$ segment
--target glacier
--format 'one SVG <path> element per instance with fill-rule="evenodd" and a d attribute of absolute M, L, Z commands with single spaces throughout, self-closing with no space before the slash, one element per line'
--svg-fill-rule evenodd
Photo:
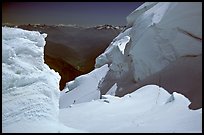
<path fill-rule="evenodd" d="M 163 73 L 163 81 L 175 82 L 176 81 L 181 83 L 182 87 L 176 87 L 175 89 L 183 94 L 187 95 L 192 94 L 193 90 L 199 93 L 197 89 L 201 90 L 196 86 L 200 86 L 200 80 L 192 87 L 191 85 L 191 92 L 187 87 L 192 84 L 185 84 L 185 81 L 189 82 L 193 79 L 199 79 L 200 77 L 199 73 L 202 72 L 199 64 L 202 58 L 202 4 L 193 2 L 180 3 L 176 2 L 146 2 L 130 14 L 127 18 L 127 28 L 122 31 L 110 44 L 108 48 L 101 55 L 96 58 L 95 68 L 99 69 L 104 65 L 108 64 L 109 69 L 104 78 L 98 83 L 99 88 L 94 90 L 96 91 L 100 90 L 101 98 L 109 94 L 123 97 L 125 95 L 131 92 L 138 91 L 138 87 L 149 77 L 158 76 L 158 80 L 161 79 L 161 73 Z M 96 122 L 99 118 L 98 114 L 94 117 L 94 113 L 100 113 L 93 110 L 89 107 L 99 101 L 95 99 L 99 96 L 93 98 L 93 102 L 90 102 L 91 98 L 82 104 L 74 104 L 69 106 L 70 108 L 59 109 L 61 110 L 63 115 L 67 115 L 69 112 L 74 118 L 70 120 L 61 118 L 62 121 L 69 126 L 74 123 L 73 127 L 80 128 L 93 132 L 172 132 L 200 132 L 202 128 L 198 128 L 201 124 L 199 117 L 197 122 L 194 121 L 197 129 L 194 130 L 190 125 L 181 124 L 181 127 L 173 127 L 172 123 L 166 127 L 161 125 L 163 127 L 154 130 L 154 127 L 157 123 L 151 125 L 148 131 L 145 127 L 142 131 L 139 127 L 133 131 L 132 128 L 126 130 L 120 126 L 123 122 L 106 120 L 105 114 L 108 118 L 109 112 L 114 118 L 113 112 L 115 115 L 116 119 L 121 117 L 116 115 L 118 113 L 109 111 L 110 108 L 106 107 L 100 110 L 106 110 L 105 113 L 101 113 L 100 117 L 104 116 L 101 122 L 102 124 Z M 191 75 L 182 77 L 178 77 L 178 79 L 184 79 L 184 81 L 178 80 L 172 81 L 171 79 L 177 73 L 187 71 L 191 70 L 195 71 L 191 73 L 196 73 L 193 77 Z M 194 97 L 190 99 L 194 102 L 199 102 L 202 100 L 202 96 Z M 88 112 L 86 113 L 80 114 L 81 110 L 75 115 L 77 108 L 82 108 L 87 105 L 82 112 Z M 189 103 L 185 104 L 184 110 L 192 111 L 193 110 L 188 110 L 191 103 L 190 101 Z M 88 117 L 91 112 L 93 118 L 93 122 L 90 122 Z M 76 121 L 76 116 L 82 115 L 79 122 Z M 176 122 L 181 123 L 185 121 L 183 117 Z M 97 128 L 102 127 L 109 122 L 111 124 L 105 128 Z M 166 103 L 172 100 L 174 96 L 170 96 Z M 91 128 L 95 125 L 91 123 L 97 123 L 97 127 Z M 171 112 L 180 113 L 177 109 Z M 170 89 L 173 95 L 177 93 Z M 110 129 L 114 126 L 118 130 Z M 168 117 L 167 114 L 160 114 L 166 117 Z M 111 103 L 111 101 L 104 100 L 107 103 Z M 173 129 L 167 129 L 170 125 Z M 188 80 L 183 78 L 192 77 Z M 102 105 L 97 104 L 100 109 Z M 195 107 L 200 108 L 200 104 Z M 181 67 L 186 68 L 183 71 Z M 148 103 L 144 105 L 148 107 Z M 120 123 L 115 125 L 112 123 Z M 87 94 L 85 91 L 84 96 Z M 199 110 L 194 108 L 195 111 Z M 163 84 L 160 81 L 159 84 Z M 88 90 L 84 89 L 82 90 L 86 91 Z M 78 101 L 80 98 L 78 95 Z M 65 91 L 60 92 L 64 93 Z"/>
<path fill-rule="evenodd" d="M 2 27 L 2 132 L 53 132 L 57 133 L 64 132 L 121 132 L 130 133 L 135 132 L 142 133 L 146 132 L 161 133 L 173 133 L 177 132 L 194 133 L 202 133 L 202 108 L 194 110 L 189 109 L 190 100 L 180 93 L 174 91 L 171 95 L 166 89 L 156 85 L 147 85 L 135 90 L 131 93 L 125 92 L 130 89 L 129 85 L 136 84 L 147 77 L 164 70 L 171 64 L 180 60 L 186 56 L 202 56 L 202 3 L 186 3 L 166 2 L 162 3 L 152 2 L 146 2 L 130 14 L 127 18 L 127 28 L 114 39 L 104 53 L 99 56 L 96 60 L 95 69 L 91 72 L 78 77 L 74 80 L 67 83 L 63 91 L 59 91 L 59 83 L 60 77 L 58 73 L 48 67 L 44 62 L 44 50 L 46 34 L 41 34 L 36 31 L 30 31 L 14 28 Z M 119 92 L 125 95 L 120 97 L 116 96 Z"/>
<path fill-rule="evenodd" d="M 202 4 L 198 2 L 186 2 L 182 3 L 176 2 L 147 2 L 142 5 L 132 12 L 131 14 L 127 16 L 127 28 L 114 39 L 113 39 L 106 51 L 96 58 L 95 68 L 98 68 L 105 64 L 108 64 L 110 69 L 105 77 L 103 82 L 103 86 L 100 90 L 102 94 L 107 93 L 110 88 L 116 83 L 119 85 L 116 91 L 116 95 L 121 96 L 127 94 L 127 89 L 130 89 L 130 85 L 135 90 L 134 85 L 141 82 L 152 75 L 157 74 L 161 71 L 169 66 L 174 63 L 188 57 L 198 57 L 202 60 Z M 121 42 L 125 44 L 122 52 L 120 46 Z M 177 87 L 173 90 L 180 88 L 188 88 L 186 87 L 177 85 Z M 190 90 L 199 88 L 195 86 Z M 190 62 L 184 66 L 190 66 Z M 183 92 L 183 94 L 190 95 L 186 92 Z M 194 71 L 198 69 L 191 67 Z M 198 71 L 202 73 L 202 69 Z M 125 79 L 127 83 L 123 83 Z M 193 75 L 185 77 L 192 77 Z M 202 88 L 199 83 L 198 86 Z M 125 38 L 129 37 L 128 40 Z M 198 65 L 199 67 L 202 65 Z M 173 77 L 173 75 L 169 77 Z M 112 81 L 108 81 L 111 79 Z"/>

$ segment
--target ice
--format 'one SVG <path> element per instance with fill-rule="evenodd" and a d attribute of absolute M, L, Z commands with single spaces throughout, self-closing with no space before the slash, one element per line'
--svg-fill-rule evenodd
<path fill-rule="evenodd" d="M 62 108 L 66 108 L 73 104 L 81 103 L 84 102 L 88 102 L 92 100 L 99 99 L 100 97 L 100 92 L 98 89 L 100 81 L 104 78 L 106 74 L 109 69 L 107 64 L 85 75 L 82 75 L 76 78 L 74 79 L 76 80 L 67 83 L 66 86 L 62 92 L 61 90 L 60 97 L 60 102 L 59 100 L 60 109 Z M 69 90 L 66 89 L 68 88 Z"/>
<path fill-rule="evenodd" d="M 116 82 L 121 80 L 128 71 L 132 72 L 135 82 L 139 82 L 152 75 L 160 71 L 169 65 L 173 62 L 183 57 L 188 56 L 197 56 L 202 54 L 202 3 L 188 2 L 181 3 L 175 2 L 151 2 L 149 3 L 145 3 L 138 8 L 129 15 L 128 14 L 127 21 L 128 27 L 114 39 L 104 53 L 97 57 L 95 67 L 99 67 L 105 64 L 109 64 L 112 74 L 112 78 L 116 78 Z M 128 43 L 124 38 L 128 38 Z M 118 89 L 120 89 L 120 84 L 118 84 Z M 119 45 L 123 43 L 123 46 Z M 105 80 L 109 78 L 105 78 Z"/>
<path fill-rule="evenodd" d="M 107 95 L 113 95 L 114 97 L 115 93 L 116 89 L 117 89 L 117 85 L 116 82 L 106 94 Z"/>
<path fill-rule="evenodd" d="M 41 34 L 36 31 L 28 31 L 16 28 L 12 28 L 2 27 L 2 128 L 2 132 L 49 132 L 53 133 L 66 132 L 140 132 L 167 133 L 184 132 L 187 133 L 202 132 L 202 108 L 195 110 L 188 109 L 191 101 L 183 95 L 177 92 L 170 93 L 163 88 L 156 85 L 147 85 L 128 94 L 122 97 L 116 97 L 117 91 L 128 91 L 128 87 L 121 87 L 121 85 L 133 85 L 151 75 L 160 71 L 172 63 L 183 57 L 202 55 L 202 4 L 198 2 L 179 3 L 175 2 L 167 2 L 163 3 L 151 2 L 142 5 L 127 17 L 127 28 L 114 39 L 104 53 L 99 56 L 96 60 L 95 69 L 89 73 L 82 75 L 67 83 L 63 91 L 59 92 L 59 82 L 60 78 L 59 74 L 49 68 L 44 62 L 44 49 L 46 34 Z M 105 86 L 107 91 L 103 92 Z"/>
<path fill-rule="evenodd" d="M 12 28 L 2 27 L 2 49 L 3 53 L 2 62 L 2 131 L 5 132 L 64 132 L 62 131 L 71 132 L 80 132 L 80 130 L 75 130 L 67 127 L 60 123 L 58 118 L 59 110 L 59 82 L 60 78 L 59 74 L 49 68 L 44 62 L 43 54 L 46 34 L 41 35 L 39 32 L 33 31 L 28 31 L 16 28 Z"/>

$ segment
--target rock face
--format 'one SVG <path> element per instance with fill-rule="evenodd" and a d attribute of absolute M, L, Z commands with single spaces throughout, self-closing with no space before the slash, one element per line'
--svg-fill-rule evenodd
<path fill-rule="evenodd" d="M 79 75 L 87 73 L 94 69 L 95 60 L 98 55 L 104 52 L 105 48 L 109 45 L 113 38 L 115 38 L 124 27 L 114 27 L 110 25 L 102 25 L 94 27 L 85 28 L 76 26 L 54 25 L 55 26 L 39 25 L 21 25 L 17 27 L 24 29 L 40 31 L 42 33 L 47 33 L 48 37 L 46 38 L 45 55 L 45 63 L 49 65 L 53 69 L 59 73 L 61 77 L 60 84 L 60 89 L 62 90 L 67 82 L 72 80 Z"/>
<path fill-rule="evenodd" d="M 142 5 L 127 17 L 127 28 L 114 39 L 106 50 L 96 60 L 96 68 L 100 67 L 105 64 L 109 64 L 110 69 L 105 77 L 103 82 L 100 85 L 100 90 L 102 94 L 106 94 L 111 87 L 117 82 L 117 86 L 116 95 L 121 96 L 133 91 L 146 84 L 157 84 L 170 91 L 169 92 L 175 91 L 183 94 L 189 98 L 192 103 L 190 107 L 194 109 L 202 107 L 202 85 L 202 61 L 202 3 L 188 3 L 167 2 L 163 3 L 151 2 Z M 153 81 L 156 77 L 158 81 Z M 189 85 L 184 82 L 189 82 Z M 190 83 L 192 87 L 189 87 Z"/>

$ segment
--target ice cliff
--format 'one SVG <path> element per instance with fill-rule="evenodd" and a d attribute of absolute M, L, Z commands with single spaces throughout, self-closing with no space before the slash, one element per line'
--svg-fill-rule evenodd
<path fill-rule="evenodd" d="M 128 81 L 129 85 L 135 83 L 139 82 L 143 80 L 153 74 L 157 73 L 169 65 L 173 62 L 184 57 L 194 57 L 202 55 L 202 4 L 198 2 L 188 2 L 184 3 L 170 2 L 159 2 L 161 3 L 153 2 L 148 2 L 150 3 L 145 3 L 135 10 L 129 15 L 127 17 L 127 28 L 114 39 L 104 53 L 99 56 L 96 60 L 95 68 L 98 68 L 105 64 L 108 64 L 110 69 L 107 74 L 102 85 L 104 86 L 101 90 L 102 94 L 105 94 L 114 83 L 118 83 L 118 88 L 116 93 L 120 91 L 120 94 L 126 90 L 119 87 L 127 86 L 122 80 Z M 110 78 L 114 81 L 110 84 Z"/>

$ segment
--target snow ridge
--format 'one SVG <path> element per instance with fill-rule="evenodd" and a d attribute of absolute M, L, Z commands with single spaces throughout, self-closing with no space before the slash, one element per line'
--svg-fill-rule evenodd
<path fill-rule="evenodd" d="M 60 121 L 66 125 L 70 127 L 77 128 L 90 132 L 103 133 L 161 133 L 186 132 L 184 133 L 196 132 L 200 133 L 202 130 L 202 109 L 197 110 L 193 111 L 188 108 L 190 101 L 182 95 L 178 93 L 169 94 L 167 91 L 160 87 L 155 85 L 147 85 L 130 94 L 128 94 L 121 98 L 109 95 L 103 95 L 102 98 L 94 101 L 80 104 L 76 104 L 69 108 L 60 109 Z"/>

